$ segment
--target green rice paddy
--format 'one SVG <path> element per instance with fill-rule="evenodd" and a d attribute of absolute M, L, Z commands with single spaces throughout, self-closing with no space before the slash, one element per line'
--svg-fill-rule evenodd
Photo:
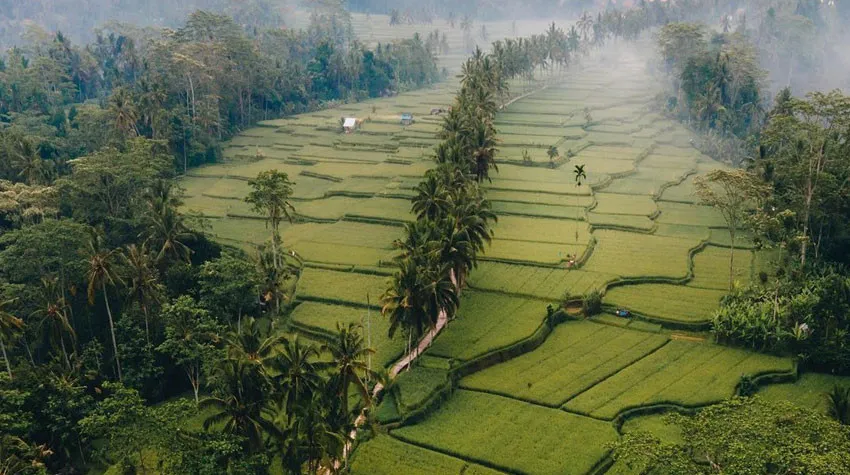
<path fill-rule="evenodd" d="M 627 49 L 626 54 L 584 59 L 580 70 L 568 72 L 561 81 L 510 105 L 497 115 L 499 172 L 483 185 L 498 217 L 493 241 L 467 279 L 459 312 L 411 369 L 397 377 L 398 397 L 389 397 L 375 410 L 378 421 L 395 421 L 374 438 L 361 442 L 350 459 L 354 474 L 585 474 L 605 464 L 606 444 L 620 437 L 612 421 L 630 409 L 664 404 L 668 409 L 698 407 L 732 397 L 742 375 L 794 372 L 792 360 L 675 338 L 673 327 L 701 328 L 712 316 L 729 287 L 729 235 L 722 217 L 694 196 L 694 177 L 723 166 L 690 146 L 690 132 L 649 109 L 658 87 L 645 73 L 645 58 Z M 283 244 L 301 267 L 288 324 L 316 342 L 327 338 L 339 323 L 362 323 L 373 348 L 372 367 L 388 367 L 405 352 L 407 341 L 401 335 L 388 339 L 388 322 L 380 314 L 380 299 L 392 271 L 393 241 L 403 236 L 402 224 L 412 220 L 409 198 L 423 173 L 433 165 L 432 151 L 441 118 L 428 115 L 432 108 L 451 106 L 458 84 L 453 79 L 432 88 L 263 123 L 233 139 L 223 151 L 227 161 L 193 170 L 183 181 L 186 211 L 208 217 L 210 234 L 222 242 L 251 252 L 271 237 L 265 222 L 241 200 L 249 190 L 247 180 L 272 167 L 288 173 L 294 182 L 295 223 L 282 225 Z M 626 308 L 637 316 L 629 320 L 605 312 L 587 321 L 547 320 L 547 306 L 593 291 L 602 292 L 605 309 Z M 821 410 L 824 394 L 837 379 L 805 373 L 798 382 L 763 387 L 762 397 L 791 400 Z M 773 254 L 754 250 L 748 235 L 737 238 L 732 279 L 744 285 L 766 268 Z M 353 27 L 363 41 L 371 43 L 433 30 L 416 24 L 381 28 L 355 14 Z M 681 435 L 655 414 L 626 420 L 621 432 L 644 430 L 671 442 Z M 347 135 L 336 129 L 340 116 L 364 118 L 362 129 Z M 443 25 L 453 49 L 462 47 L 462 33 Z M 511 24 L 487 24 L 492 36 L 509 36 Z M 589 178 L 577 187 L 572 168 L 584 164 Z M 439 58 L 440 63 L 455 68 L 464 55 L 453 53 Z M 613 60 L 629 80 L 618 82 L 607 72 Z M 546 149 L 555 145 L 563 157 L 551 168 Z M 402 112 L 412 112 L 417 122 L 407 127 L 398 123 Z M 521 165 L 525 149 L 533 159 L 532 166 Z M 585 124 L 584 107 L 590 108 L 594 124 Z M 607 473 L 631 473 L 617 464 Z M 405 420 L 426 405 L 425 413 L 410 421 Z"/>

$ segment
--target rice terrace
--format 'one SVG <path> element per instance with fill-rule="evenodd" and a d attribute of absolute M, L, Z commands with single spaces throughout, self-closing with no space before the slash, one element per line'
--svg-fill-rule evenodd
<path fill-rule="evenodd" d="M 766 389 L 766 397 L 795 399 L 796 362 L 710 343 L 709 322 L 730 285 L 728 228 L 721 213 L 698 199 L 693 179 L 712 171 L 729 167 L 697 151 L 687 128 L 653 110 L 658 87 L 646 71 L 646 46 L 624 43 L 603 48 L 561 74 L 540 73 L 532 85 L 515 82 L 511 86 L 531 90 L 496 113 L 498 172 L 483 184 L 498 220 L 492 241 L 468 279 L 458 312 L 409 369 L 405 368 L 375 411 L 380 434 L 358 445 L 350 465 L 355 474 L 494 473 L 551 474 L 630 473 L 610 459 L 608 445 L 627 431 L 645 427 L 664 437 L 657 413 L 693 409 L 720 402 L 736 394 L 742 377 L 787 383 Z M 369 329 L 374 367 L 390 368 L 406 351 L 403 338 L 388 339 L 379 299 L 393 270 L 394 241 L 403 237 L 403 225 L 416 220 L 409 203 L 423 174 L 434 166 L 433 155 L 443 118 L 430 112 L 451 106 L 459 84 L 451 79 L 432 88 L 260 124 L 227 143 L 227 163 L 195 169 L 180 183 L 187 191 L 184 208 L 209 218 L 210 231 L 221 241 L 248 249 L 267 240 L 268 229 L 241 199 L 249 192 L 248 180 L 267 168 L 286 172 L 295 182 L 293 197 L 296 219 L 281 231 L 289 259 L 298 267 L 290 324 L 297 333 L 318 342 L 330 337 L 338 324 L 357 323 Z M 756 250 L 747 236 L 737 236 L 733 280 L 740 285 L 755 281 L 774 256 L 771 250 Z M 593 291 L 602 294 L 602 312 L 586 319 L 569 306 Z M 340 133 L 340 116 L 366 118 L 353 133 Z M 578 165 L 586 169 L 586 179 L 577 187 L 572 170 Z M 402 113 L 413 114 L 414 124 L 399 124 Z M 561 153 L 550 165 L 549 147 Z"/>
<path fill-rule="evenodd" d="M 176 4 L 88 0 L 72 15 L 63 0 L 11 0 L 12 13 L 1 11 L 0 73 L 0 475 L 91 474 L 226 475 L 533 475 L 850 474 L 850 95 L 850 56 L 850 1 L 782 0 L 454 0 L 199 0 Z"/>

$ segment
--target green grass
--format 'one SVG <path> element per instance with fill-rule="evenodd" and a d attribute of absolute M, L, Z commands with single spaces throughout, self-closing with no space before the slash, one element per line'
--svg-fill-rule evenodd
<path fill-rule="evenodd" d="M 790 359 L 782 358 L 704 343 L 693 343 L 681 341 L 671 341 L 662 348 L 593 387 L 568 402 L 564 407 L 569 410 L 611 420 L 625 409 L 659 403 L 670 403 L 691 407 L 706 405 L 720 401 L 733 395 L 741 376 L 765 372 L 788 372 L 794 367 Z"/>
<path fill-rule="evenodd" d="M 349 323 L 354 323 L 362 326 L 360 330 L 365 343 L 371 340 L 371 346 L 376 352 L 371 356 L 374 367 L 385 367 L 399 358 L 403 353 L 406 347 L 406 341 L 401 335 L 397 335 L 393 340 L 388 337 L 389 322 L 375 309 L 371 309 L 371 315 L 367 315 L 367 310 L 363 308 L 334 305 L 308 301 L 299 303 L 291 315 L 292 322 L 333 334 L 337 331 L 337 324 L 347 325 Z M 367 334 L 371 330 L 371 337 Z"/>
<path fill-rule="evenodd" d="M 461 380 L 462 387 L 499 393 L 553 407 L 557 407 L 584 391 L 667 343 L 668 337 L 642 332 L 638 332 L 590 322 L 569 322 L 558 326 L 541 346 L 534 351 L 469 376 Z"/>
<path fill-rule="evenodd" d="M 360 445 L 353 454 L 351 464 L 351 475 L 430 475 L 434 474 L 457 475 L 495 475 L 501 473 L 483 466 L 410 444 L 406 443 L 387 435 L 380 435 Z"/>
<path fill-rule="evenodd" d="M 588 272 L 581 270 L 569 270 L 562 268 L 550 268 L 522 265 L 517 265 L 495 262 L 481 262 L 476 270 L 469 277 L 468 284 L 474 288 L 520 295 L 549 300 L 558 300 L 566 293 L 572 295 L 582 295 L 592 290 L 601 290 L 606 282 L 616 279 L 617 275 Z"/>
<path fill-rule="evenodd" d="M 568 475 L 585 473 L 606 454 L 605 444 L 616 440 L 617 434 L 610 424 L 596 420 L 497 396 L 460 390 L 455 393 L 437 413 L 420 423 L 395 430 L 391 433 L 402 439 L 425 445 L 473 460 L 481 460 L 510 471 L 523 473 Z"/>
<path fill-rule="evenodd" d="M 678 238 L 609 230 L 594 231 L 597 243 L 591 256 L 583 270 L 618 275 L 625 277 L 658 276 L 681 278 L 687 275 L 689 250 L 699 245 L 699 240 Z"/>
<path fill-rule="evenodd" d="M 714 311 L 719 308 L 720 300 L 729 291 L 698 288 L 680 285 L 662 284 L 635 284 L 615 287 L 609 290 L 604 297 L 605 303 L 630 310 L 651 317 L 656 317 L 675 322 L 695 323 L 706 322 L 711 319 Z"/>
<path fill-rule="evenodd" d="M 801 406 L 825 413 L 827 409 L 827 394 L 836 384 L 842 387 L 850 387 L 850 377 L 844 377 L 818 373 L 803 373 L 795 383 L 774 384 L 763 387 L 758 394 L 765 399 L 773 401 L 789 401 Z"/>
<path fill-rule="evenodd" d="M 380 298 L 387 286 L 388 277 L 336 271 L 314 268 L 305 268 L 298 282 L 297 291 L 297 297 L 301 299 L 321 301 L 328 303 L 349 303 L 367 305 L 367 295 L 368 293 L 370 305 L 378 307 Z"/>
<path fill-rule="evenodd" d="M 462 360 L 470 360 L 489 352 L 509 345 L 532 335 L 541 324 L 546 315 L 546 305 L 539 301 L 482 292 L 468 292 L 463 293 L 459 314 L 435 340 L 428 353 L 437 356 Z"/>

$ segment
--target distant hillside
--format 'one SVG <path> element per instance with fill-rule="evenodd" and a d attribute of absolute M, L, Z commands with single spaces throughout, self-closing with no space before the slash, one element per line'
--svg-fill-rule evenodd
<path fill-rule="evenodd" d="M 93 29 L 111 21 L 125 22 L 138 26 L 153 26 L 174 27 L 182 25 L 189 13 L 200 9 L 226 13 L 235 19 L 237 23 L 254 27 L 272 27 L 284 24 L 294 2 L 287 0 L 182 0 L 177 2 L 166 0 L 0 0 L 0 50 L 25 43 L 28 35 L 37 35 L 39 30 L 60 31 L 75 42 L 86 42 L 93 39 Z"/>

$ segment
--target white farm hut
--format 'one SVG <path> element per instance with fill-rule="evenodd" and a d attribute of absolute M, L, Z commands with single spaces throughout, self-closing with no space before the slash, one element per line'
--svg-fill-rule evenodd
<path fill-rule="evenodd" d="M 343 127 L 345 133 L 350 133 L 357 129 L 359 122 L 356 118 L 344 118 Z"/>

